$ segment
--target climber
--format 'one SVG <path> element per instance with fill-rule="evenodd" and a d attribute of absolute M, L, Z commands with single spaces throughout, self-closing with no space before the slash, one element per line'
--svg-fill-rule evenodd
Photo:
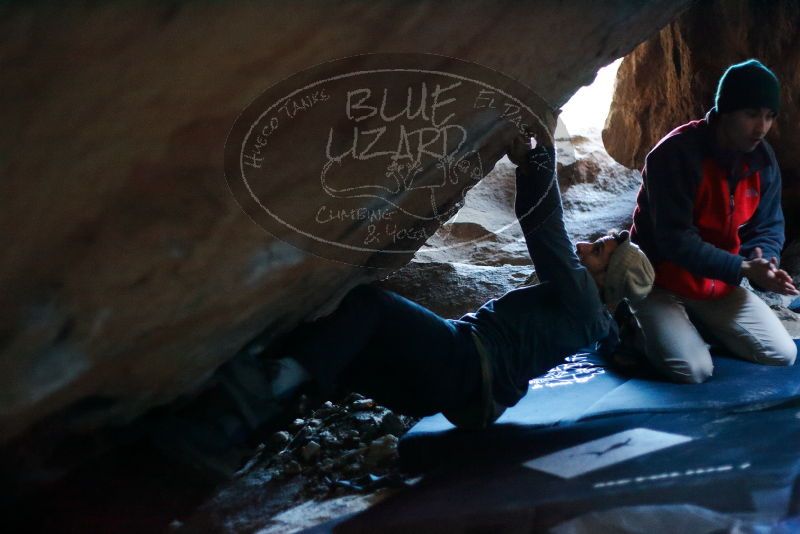
<path fill-rule="evenodd" d="M 350 291 L 332 314 L 299 327 L 269 348 L 270 359 L 254 351 L 244 351 L 217 372 L 252 430 L 270 421 L 305 382 L 313 382 L 330 393 L 337 385 L 371 396 L 378 402 L 402 413 L 420 416 L 442 412 L 452 423 L 465 428 L 485 428 L 526 394 L 529 379 L 544 373 L 581 348 L 589 347 L 608 334 L 612 320 L 610 313 L 622 299 L 635 303 L 645 297 L 653 285 L 654 270 L 640 248 L 630 241 L 628 232 L 614 233 L 573 247 L 565 230 L 553 148 L 542 143 L 531 149 L 530 139 L 519 135 L 507 150 L 510 160 L 517 165 L 515 207 L 540 284 L 513 290 L 458 319 L 446 319 L 399 295 L 371 285 L 359 285 Z"/>
<path fill-rule="evenodd" d="M 578 243 L 574 249 L 565 231 L 559 189 L 555 174 L 554 149 L 543 144 L 532 149 L 524 137 L 517 137 L 508 150 L 509 159 L 517 165 L 515 209 L 541 284 L 515 289 L 456 320 L 445 319 L 399 295 L 365 284 L 350 291 L 333 314 L 313 323 L 302 325 L 276 350 L 286 356 L 276 362 L 280 371 L 270 384 L 276 397 L 284 396 L 307 378 L 326 384 L 341 383 L 405 414 L 424 415 L 440 412 L 460 426 L 485 427 L 525 394 L 529 379 L 542 374 L 582 347 L 590 346 L 608 333 L 611 318 L 608 310 L 624 299 L 636 302 L 649 292 L 654 274 L 646 257 L 628 238 L 628 233 L 607 235 L 591 243 Z"/>

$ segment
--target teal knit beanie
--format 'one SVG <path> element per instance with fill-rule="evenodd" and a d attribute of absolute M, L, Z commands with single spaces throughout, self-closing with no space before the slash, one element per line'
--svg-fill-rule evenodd
<path fill-rule="evenodd" d="M 778 113 L 780 104 L 780 87 L 779 82 L 775 74 L 758 60 L 752 59 L 744 62 L 732 65 L 726 70 L 719 81 L 715 98 L 715 105 L 718 113 L 725 113 L 747 108 L 768 108 Z"/>

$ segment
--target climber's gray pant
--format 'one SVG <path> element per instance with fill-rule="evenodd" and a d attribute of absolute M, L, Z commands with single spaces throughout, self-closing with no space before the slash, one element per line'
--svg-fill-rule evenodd
<path fill-rule="evenodd" d="M 751 292 L 738 286 L 728 295 L 718 300 L 696 300 L 683 298 L 657 286 L 645 300 L 631 307 L 640 326 L 643 337 L 642 343 L 649 360 L 661 371 L 675 381 L 689 383 L 701 383 L 712 375 L 713 365 L 706 339 L 724 347 L 738 357 L 761 364 L 783 366 L 795 363 L 797 347 L 783 325 L 764 301 Z"/>

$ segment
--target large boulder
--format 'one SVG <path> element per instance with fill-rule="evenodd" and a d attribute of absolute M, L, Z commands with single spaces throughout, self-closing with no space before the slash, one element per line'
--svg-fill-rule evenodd
<path fill-rule="evenodd" d="M 730 64 L 754 57 L 759 59 L 775 71 L 782 84 L 781 114 L 767 138 L 774 147 L 782 170 L 784 185 L 784 206 L 790 235 L 798 235 L 800 227 L 800 153 L 795 149 L 800 143 L 800 69 L 800 2 L 793 0 L 778 2 L 762 2 L 755 0 L 717 0 L 710 2 L 698 2 L 662 30 L 625 57 L 618 72 L 614 97 L 603 134 L 604 143 L 610 155 L 620 163 L 631 168 L 641 168 L 646 155 L 659 139 L 674 128 L 690 120 L 702 117 L 713 105 L 713 97 L 719 77 Z"/>
<path fill-rule="evenodd" d="M 0 132 L 0 300 L 0 443 L 31 430 L 56 438 L 63 433 L 128 422 L 150 408 L 197 389 L 213 371 L 259 332 L 281 333 L 330 309 L 352 285 L 381 277 L 410 260 L 413 250 L 378 270 L 328 261 L 279 241 L 257 226 L 240 208 L 226 185 L 223 169 L 225 139 L 239 113 L 265 89 L 299 71 L 329 60 L 369 52 L 426 52 L 471 61 L 505 73 L 532 88 L 552 109 L 561 105 L 602 66 L 630 51 L 678 15 L 688 2 L 668 0 L 639 3 L 626 1 L 525 4 L 520 2 L 385 2 L 237 2 L 11 3 L 0 9 L 1 114 L 4 126 Z M 289 191 L 307 185 L 301 175 L 278 185 Z M 303 161 L 304 153 L 284 152 L 286 162 Z M 499 155 L 496 149 L 486 160 L 493 163 Z"/>
<path fill-rule="evenodd" d="M 466 195 L 464 206 L 452 219 L 445 222 L 417 253 L 411 262 L 382 281 L 381 286 L 411 298 L 443 316 L 456 318 L 511 290 L 537 281 L 523 234 L 514 212 L 515 168 L 507 159 L 502 159 L 489 174 Z M 636 196 L 641 180 L 640 173 L 618 164 L 603 149 L 598 133 L 587 132 L 583 135 L 570 135 L 565 129 L 556 130 L 557 170 L 564 209 L 565 225 L 573 241 L 590 240 L 612 228 L 624 229 L 630 226 Z"/>

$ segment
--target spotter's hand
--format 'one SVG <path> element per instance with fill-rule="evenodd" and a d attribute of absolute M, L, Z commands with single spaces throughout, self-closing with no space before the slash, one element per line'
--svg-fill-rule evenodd
<path fill-rule="evenodd" d="M 742 262 L 742 272 L 749 280 L 765 290 L 774 292 L 785 295 L 796 295 L 800 294 L 792 283 L 792 278 L 786 271 L 777 268 L 777 260 L 774 258 L 768 262 L 764 257 L 757 256 L 750 260 L 746 260 Z"/>

